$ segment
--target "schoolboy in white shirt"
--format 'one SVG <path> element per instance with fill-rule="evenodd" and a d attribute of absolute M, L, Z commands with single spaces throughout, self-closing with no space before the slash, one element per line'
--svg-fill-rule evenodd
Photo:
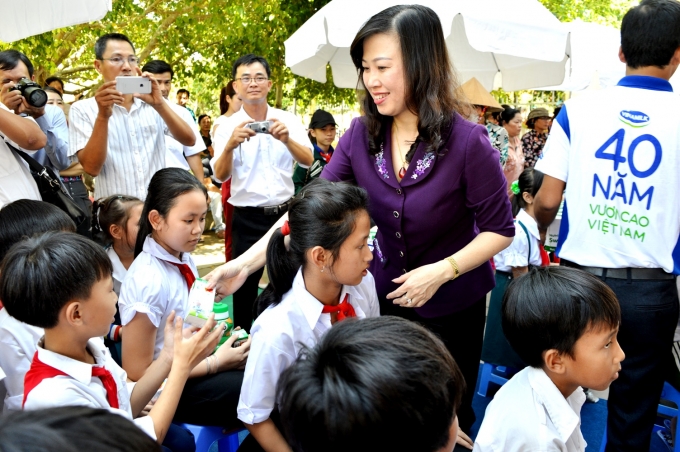
<path fill-rule="evenodd" d="M 625 356 L 617 341 L 617 334 L 621 316 L 619 304 L 612 290 L 596 277 L 583 271 L 566 267 L 538 267 L 510 283 L 504 297 L 502 308 L 503 330 L 511 346 L 529 366 L 517 374 L 500 389 L 488 407 L 474 446 L 474 452 L 505 451 L 546 451 L 585 452 L 586 443 L 580 430 L 580 410 L 586 398 L 581 386 L 604 391 L 617 376 Z"/>
<path fill-rule="evenodd" d="M 223 332 L 222 326 L 209 333 L 215 323 L 211 318 L 204 327 L 189 339 L 183 338 L 182 320 L 171 315 L 166 325 L 166 340 L 162 355 L 136 384 L 128 384 L 125 372 L 114 362 L 100 338 L 107 332 L 115 314 L 117 297 L 113 289 L 111 264 L 104 250 L 95 243 L 76 234 L 65 232 L 49 232 L 39 237 L 28 239 L 13 247 L 4 259 L 0 282 L 0 296 L 9 314 L 21 321 L 44 328 L 44 333 L 25 379 L 23 407 L 28 410 L 68 405 L 79 405 L 106 409 L 130 419 L 140 414 L 167 376 L 167 382 L 162 393 L 147 416 L 135 420 L 136 424 L 158 442 L 162 442 L 172 420 L 182 390 L 191 369 L 212 352 Z"/>

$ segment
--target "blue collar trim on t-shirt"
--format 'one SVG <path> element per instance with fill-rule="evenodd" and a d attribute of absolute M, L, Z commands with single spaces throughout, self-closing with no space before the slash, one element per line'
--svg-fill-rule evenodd
<path fill-rule="evenodd" d="M 645 89 L 659 91 L 673 92 L 672 85 L 666 80 L 657 77 L 636 75 L 624 76 L 618 83 L 618 86 Z"/>

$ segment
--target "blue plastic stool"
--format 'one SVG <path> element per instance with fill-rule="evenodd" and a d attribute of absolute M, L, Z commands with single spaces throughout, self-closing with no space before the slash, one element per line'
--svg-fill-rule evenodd
<path fill-rule="evenodd" d="M 208 452 L 213 444 L 218 441 L 218 452 L 236 452 L 239 446 L 239 433 L 246 429 L 241 429 L 226 431 L 223 427 L 209 426 L 202 426 L 184 423 L 186 424 L 177 424 L 193 433 L 195 438 L 196 448 L 196 452 Z"/>
<path fill-rule="evenodd" d="M 494 373 L 494 371 L 506 372 L 507 368 L 504 366 L 496 366 L 492 364 L 488 363 L 484 363 L 481 370 L 480 377 L 478 394 L 483 397 L 487 397 L 488 388 L 490 383 L 494 383 L 500 386 L 504 385 L 508 380 L 508 379 Z"/>
<path fill-rule="evenodd" d="M 680 408 L 680 393 L 672 386 L 668 382 L 664 382 L 664 384 L 660 398 L 666 400 L 670 401 L 676 404 L 676 406 Z M 678 408 L 674 408 L 664 405 L 658 404 L 657 414 L 666 417 L 674 417 L 678 416 Z M 607 427 L 605 426 L 603 437 L 600 449 L 600 452 L 604 452 L 607 441 Z M 676 435 L 676 440 L 674 446 L 674 452 L 680 452 L 680 437 Z M 664 426 L 654 425 L 653 432 L 655 435 L 658 430 L 665 428 Z"/>

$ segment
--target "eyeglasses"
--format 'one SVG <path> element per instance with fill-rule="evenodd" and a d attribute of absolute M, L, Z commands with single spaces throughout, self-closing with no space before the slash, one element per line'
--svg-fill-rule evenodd
<path fill-rule="evenodd" d="M 133 55 L 126 58 L 115 56 L 117 57 L 105 58 L 101 58 L 101 60 L 105 60 L 110 62 L 112 65 L 119 66 L 123 65 L 124 61 L 128 62 L 130 66 L 134 66 L 138 65 L 139 60 L 140 59 L 136 56 Z"/>
<path fill-rule="evenodd" d="M 263 76 L 259 76 L 252 78 L 248 76 L 245 76 L 238 79 L 239 80 L 243 83 L 245 84 L 249 84 L 254 80 L 257 84 L 261 84 L 267 81 L 268 79 L 269 78 Z"/>

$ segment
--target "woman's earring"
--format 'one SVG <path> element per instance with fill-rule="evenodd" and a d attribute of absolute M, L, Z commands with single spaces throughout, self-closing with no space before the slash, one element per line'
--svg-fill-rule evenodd
<path fill-rule="evenodd" d="M 321 266 L 323 267 L 319 270 L 322 272 L 324 272 L 324 270 L 325 266 Z"/>

